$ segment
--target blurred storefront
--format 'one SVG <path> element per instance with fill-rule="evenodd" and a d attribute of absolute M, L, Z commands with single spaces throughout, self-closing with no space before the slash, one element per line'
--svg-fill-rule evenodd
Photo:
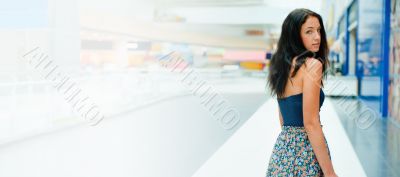
<path fill-rule="evenodd" d="M 347 77 L 356 79 L 357 85 L 357 97 L 359 98 L 371 108 L 380 113 L 382 117 L 390 117 L 400 122 L 400 115 L 397 111 L 399 106 L 399 83 L 398 79 L 399 69 L 398 39 L 399 27 L 399 0 L 386 0 L 382 1 L 368 0 L 341 0 L 340 2 L 331 0 L 323 2 L 323 8 L 327 10 L 324 15 L 328 17 L 327 32 L 328 36 L 335 36 L 334 42 L 331 45 L 330 57 L 331 63 L 331 73 L 338 77 Z"/>
<path fill-rule="evenodd" d="M 398 122 L 400 122 L 400 109 L 399 111 L 400 103 L 400 80 L 399 76 L 400 72 L 400 0 L 392 0 L 391 5 L 391 11 L 390 18 L 391 16 L 390 42 L 389 51 L 390 61 L 389 84 L 390 82 L 389 89 L 389 115 L 393 118 Z"/>

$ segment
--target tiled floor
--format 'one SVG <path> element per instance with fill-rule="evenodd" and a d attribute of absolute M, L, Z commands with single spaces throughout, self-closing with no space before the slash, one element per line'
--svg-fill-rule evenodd
<path fill-rule="evenodd" d="M 0 176 L 146 176 L 171 176 L 175 177 L 184 176 L 206 177 L 237 176 L 260 177 L 264 176 L 272 147 L 280 130 L 277 110 L 278 110 L 276 99 L 269 99 L 264 92 L 264 80 L 244 79 L 240 80 L 230 79 L 224 79 L 220 82 L 210 82 L 214 89 L 239 111 L 241 119 L 239 126 L 231 131 L 224 130 L 204 107 L 196 96 L 191 95 L 168 100 L 148 106 L 143 109 L 128 112 L 113 119 L 106 119 L 96 127 L 81 126 L 39 136 L 11 144 L 0 146 Z M 362 177 L 383 177 L 400 176 L 399 168 L 400 150 L 400 128 L 390 121 L 380 118 L 363 103 L 355 99 L 328 98 L 321 110 L 321 119 L 332 154 L 334 166 L 339 176 Z M 160 84 L 160 90 L 168 90 L 179 91 L 172 86 Z M 250 89 L 242 85 L 253 85 Z M 18 100 L 15 104 L 22 108 Z M 29 122 L 22 121 L 27 127 Z"/>
<path fill-rule="evenodd" d="M 125 111 L 114 117 L 108 117 L 96 126 L 91 126 L 84 124 L 51 131 L 34 136 L 20 138 L 16 141 L 9 141 L 5 144 L 0 144 L 0 177 L 20 177 L 24 176 L 35 177 L 92 177 L 107 177 L 111 176 L 126 177 L 189 177 L 243 124 L 247 121 L 268 98 L 264 91 L 264 79 L 234 79 L 224 78 L 212 80 L 206 80 L 215 91 L 209 93 L 215 93 L 214 99 L 203 104 L 202 97 L 190 93 L 177 96 L 173 96 L 186 90 L 180 87 L 180 83 L 173 85 L 175 77 L 160 83 L 160 92 L 172 95 L 169 99 L 161 100 L 145 106 Z M 220 118 L 221 114 L 226 112 L 226 108 L 231 108 L 237 111 L 239 123 L 231 129 L 224 129 L 232 120 L 228 120 L 224 117 Z M 35 114 L 26 117 L 36 121 Z M 25 122 L 21 121 L 22 126 L 30 126 Z M 20 109 L 25 108 L 20 104 L 16 104 Z M 253 85 L 251 89 L 242 85 Z M 225 103 L 218 108 L 217 103 Z M 105 109 L 113 110 L 111 106 Z M 172 83 L 167 85 L 163 83 Z"/>
<path fill-rule="evenodd" d="M 264 177 L 272 149 L 280 130 L 278 115 L 278 107 L 275 99 L 270 99 L 258 109 L 256 113 L 227 140 L 202 166 L 192 177 L 223 177 L 227 176 L 232 177 Z M 321 110 L 321 121 L 324 126 L 323 130 L 328 142 L 331 151 L 333 164 L 336 172 L 339 176 L 348 177 L 365 177 L 366 175 L 355 152 L 335 111 L 330 100 L 327 100 Z"/>
<path fill-rule="evenodd" d="M 336 97 L 331 99 L 349 138 L 366 173 L 370 177 L 396 177 L 400 176 L 400 151 L 400 129 L 393 120 L 387 119 L 381 117 L 360 100 L 353 98 Z"/>

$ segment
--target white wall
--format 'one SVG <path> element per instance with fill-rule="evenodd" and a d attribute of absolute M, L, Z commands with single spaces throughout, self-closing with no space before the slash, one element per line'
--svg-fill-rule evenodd
<path fill-rule="evenodd" d="M 28 12 L 22 12 L 21 8 L 12 4 L 5 4 L 0 11 L 6 14 L 9 12 L 9 18 L 13 20 L 0 27 L 0 46 L 2 53 L 0 60 L 0 71 L 10 74 L 9 72 L 17 73 L 23 73 L 33 69 L 26 61 L 22 60 L 22 56 L 27 52 L 38 46 L 47 53 L 52 60 L 62 68 L 69 70 L 79 66 L 79 55 L 80 47 L 79 28 L 78 9 L 76 0 L 65 1 L 61 0 L 36 0 L 34 1 L 21 1 L 20 4 L 28 3 Z M 35 10 L 29 8 L 34 5 L 38 6 Z M 13 17 L 16 14 L 22 17 Z M 36 5 L 36 3 L 43 3 L 40 5 Z M 37 23 L 30 22 L 37 21 Z"/>

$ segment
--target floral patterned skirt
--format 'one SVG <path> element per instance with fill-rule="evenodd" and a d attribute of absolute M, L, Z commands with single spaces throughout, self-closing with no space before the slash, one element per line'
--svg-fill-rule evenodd
<path fill-rule="evenodd" d="M 287 126 L 283 126 L 282 130 L 277 139 L 273 149 L 272 155 L 271 155 L 266 175 L 268 177 L 277 177 L 311 176 L 323 176 L 323 172 L 319 165 L 311 145 L 304 127 Z M 330 154 L 328 145 L 327 144 L 329 157 L 331 157 Z M 326 145 L 327 143 L 325 138 Z"/>

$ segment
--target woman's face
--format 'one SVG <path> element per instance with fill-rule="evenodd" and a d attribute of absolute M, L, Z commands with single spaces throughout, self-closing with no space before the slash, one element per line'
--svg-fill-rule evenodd
<path fill-rule="evenodd" d="M 318 52 L 319 50 L 321 38 L 320 28 L 321 28 L 318 18 L 317 18 L 313 16 L 309 16 L 301 27 L 301 36 L 303 43 L 303 44 L 307 50 L 314 52 Z"/>

